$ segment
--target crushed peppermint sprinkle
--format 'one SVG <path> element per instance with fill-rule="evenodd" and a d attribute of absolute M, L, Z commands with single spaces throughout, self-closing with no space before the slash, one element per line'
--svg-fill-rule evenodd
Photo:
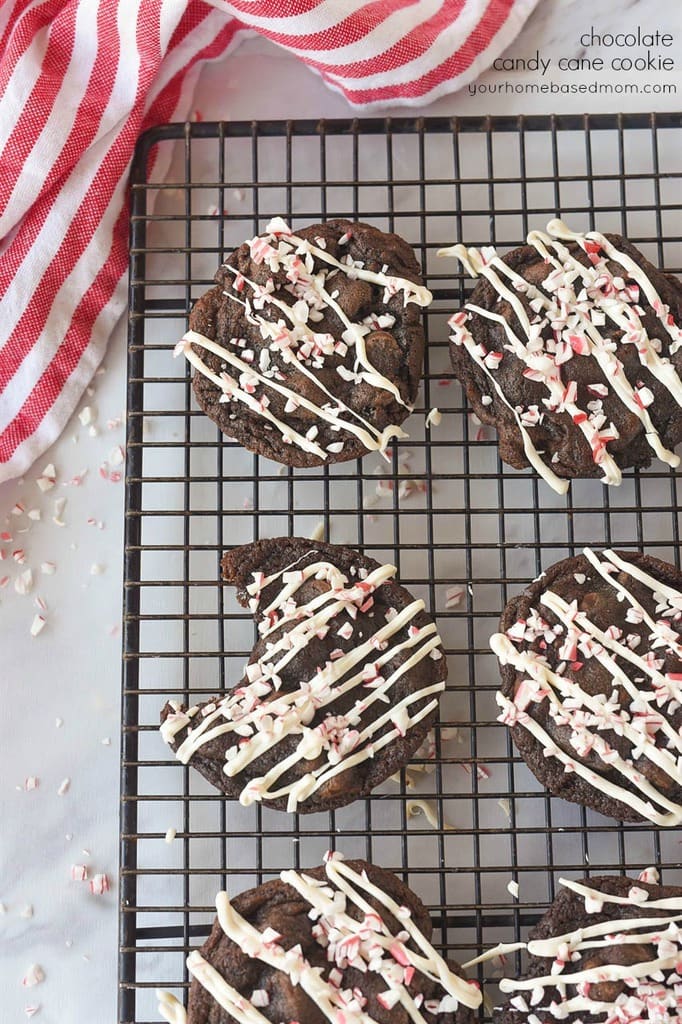
<path fill-rule="evenodd" d="M 497 692 L 501 723 L 528 731 L 543 750 L 545 758 L 555 758 L 592 787 L 661 827 L 682 825 L 682 804 L 673 798 L 682 781 L 682 737 L 674 725 L 674 715 L 682 706 L 682 592 L 656 579 L 638 565 L 607 549 L 600 555 L 586 547 L 582 556 L 587 572 L 572 573 L 571 579 L 581 588 L 598 586 L 627 606 L 623 618 L 637 629 L 630 634 L 615 625 L 600 628 L 587 611 L 580 611 L 581 590 L 570 603 L 553 590 L 544 591 L 525 617 L 491 638 L 491 647 L 503 665 L 512 665 L 516 671 L 513 693 Z M 598 662 L 600 677 L 605 669 L 613 683 L 612 691 L 596 692 L 580 686 L 585 664 Z M 540 706 L 559 732 L 568 730 L 566 743 L 559 747 L 532 709 Z M 651 595 L 646 605 L 641 605 L 634 593 Z"/>
<path fill-rule="evenodd" d="M 57 790 L 57 795 L 62 796 L 66 794 L 69 789 L 72 781 L 68 778 L 63 779 L 60 785 Z"/>
<path fill-rule="evenodd" d="M 43 968 L 37 964 L 32 964 L 28 969 L 22 980 L 22 985 L 25 987 L 33 987 L 41 983 L 45 980 L 45 974 Z"/>
<path fill-rule="evenodd" d="M 464 595 L 464 589 L 460 586 L 452 586 L 446 590 L 446 594 L 445 609 L 451 609 L 457 607 L 461 604 L 462 598 Z"/>
<path fill-rule="evenodd" d="M 519 895 L 519 883 L 515 880 L 510 880 L 507 884 L 507 889 L 510 894 L 513 898 L 518 899 Z"/>
<path fill-rule="evenodd" d="M 51 489 L 55 486 L 57 477 L 54 465 L 50 463 L 43 470 L 41 476 L 36 479 L 37 486 L 43 493 Z"/>
<path fill-rule="evenodd" d="M 108 876 L 103 873 L 98 873 L 93 876 L 89 883 L 90 892 L 94 895 L 101 895 L 109 891 L 110 887 Z"/>
<path fill-rule="evenodd" d="M 46 619 L 41 614 L 36 614 L 32 622 L 30 629 L 30 635 L 33 637 L 37 637 L 43 630 L 46 624 Z"/>

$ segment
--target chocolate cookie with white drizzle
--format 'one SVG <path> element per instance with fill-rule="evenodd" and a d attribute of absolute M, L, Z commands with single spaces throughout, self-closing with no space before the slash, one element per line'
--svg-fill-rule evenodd
<path fill-rule="evenodd" d="M 499 985 L 510 1001 L 494 1010 L 493 1024 L 580 1024 L 646 1024 L 670 1024 L 678 1020 L 682 1003 L 682 979 L 677 971 L 682 958 L 682 888 L 657 885 L 658 871 L 648 868 L 637 880 L 616 876 L 601 876 L 578 881 L 561 879 L 562 890 L 530 936 L 527 949 L 531 957 L 527 974 L 519 978 L 504 978 Z"/>
<path fill-rule="evenodd" d="M 682 283 L 654 266 L 621 235 L 573 232 L 558 218 L 547 225 L 547 232 L 531 231 L 526 245 L 500 257 L 492 246 L 478 249 L 457 245 L 440 251 L 440 255 L 457 257 L 470 274 L 481 279 L 464 308 L 450 318 L 453 369 L 481 421 L 498 429 L 501 459 L 516 468 L 533 467 L 558 493 L 565 493 L 570 478 L 601 477 L 605 484 L 618 485 L 624 468 L 647 466 L 654 456 L 673 467 L 681 461 L 673 450 L 682 438 Z"/>
<path fill-rule="evenodd" d="M 190 708 L 171 700 L 162 711 L 162 736 L 183 763 L 192 765 L 222 792 L 248 805 L 256 801 L 288 811 L 314 812 L 342 806 L 364 796 L 408 763 L 433 725 L 447 672 L 440 636 L 421 599 L 415 599 L 395 581 L 395 566 L 381 564 L 349 548 L 296 538 L 264 540 L 229 551 L 222 560 L 223 579 L 237 588 L 238 600 L 252 611 L 260 634 L 240 683 L 226 695 Z"/>
<path fill-rule="evenodd" d="M 231 899 L 222 891 L 216 899 L 217 916 L 210 936 L 202 948 L 191 952 L 186 963 L 192 979 L 186 1017 L 183 1008 L 167 993 L 158 992 L 160 1014 L 173 1024 L 280 1024 L 286 1022 L 309 1024 L 473 1024 L 474 1010 L 482 1004 L 479 986 L 466 980 L 458 964 L 442 958 L 431 944 L 432 924 L 427 910 L 415 894 L 392 873 L 363 861 L 346 861 L 337 853 L 327 855 L 323 866 L 301 871 L 282 871 L 280 877 Z"/>
<path fill-rule="evenodd" d="M 265 233 L 243 243 L 216 272 L 216 286 L 200 298 L 190 314 L 190 329 L 176 348 L 194 366 L 193 389 L 198 403 L 223 431 L 248 449 L 287 465 L 307 467 L 344 461 L 375 451 L 384 452 L 393 438 L 406 437 L 400 426 L 413 409 L 421 376 L 425 342 L 420 310 L 431 302 L 412 248 L 397 235 L 384 233 L 369 225 L 340 220 L 313 225 L 294 233 L 280 217 L 269 222 Z"/>
<path fill-rule="evenodd" d="M 541 783 L 552 793 L 623 821 L 649 821 L 664 828 L 682 825 L 682 573 L 669 564 L 641 553 L 585 550 L 583 554 L 557 563 L 506 605 L 501 621 L 501 632 L 492 636 L 491 645 L 501 664 L 503 686 L 496 699 L 501 711 L 500 721 L 508 725 L 520 754 Z"/>

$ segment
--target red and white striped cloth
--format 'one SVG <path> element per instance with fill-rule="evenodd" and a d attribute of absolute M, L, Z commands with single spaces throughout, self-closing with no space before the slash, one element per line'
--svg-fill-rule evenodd
<path fill-rule="evenodd" d="M 62 431 L 101 359 L 110 333 L 124 308 L 127 234 L 126 181 L 135 140 L 146 127 L 186 116 L 202 62 L 222 57 L 253 29 L 300 57 L 355 106 L 423 104 L 476 78 L 511 41 L 538 0 L 204 0 L 4 0 L 0 11 L 0 481 L 23 473 Z"/>

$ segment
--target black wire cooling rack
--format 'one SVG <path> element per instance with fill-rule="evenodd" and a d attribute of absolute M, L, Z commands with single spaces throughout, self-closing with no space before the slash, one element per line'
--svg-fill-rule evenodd
<path fill-rule="evenodd" d="M 587 544 L 648 550 L 679 565 L 682 477 L 661 467 L 626 475 L 621 488 L 607 491 L 598 480 L 574 482 L 565 498 L 557 496 L 531 472 L 517 473 L 500 464 L 495 440 L 471 418 L 448 368 L 446 318 L 470 288 L 453 263 L 435 258 L 437 249 L 456 240 L 510 247 L 558 213 L 576 227 L 621 232 L 670 272 L 682 267 L 679 157 L 681 115 L 364 120 L 165 125 L 141 138 L 132 170 L 127 479 L 125 542 L 120 920 L 120 1022 L 156 1022 L 155 987 L 186 995 L 185 954 L 208 934 L 217 890 L 241 891 L 288 868 L 313 866 L 331 846 L 397 871 L 431 908 L 436 944 L 461 962 L 497 942 L 522 937 L 553 897 L 559 877 L 662 865 L 669 882 L 680 867 L 678 837 L 646 826 L 619 827 L 610 820 L 547 796 L 514 752 L 505 728 L 496 723 L 497 668 L 487 644 L 503 604 L 544 567 Z M 309 535 L 320 524 L 325 540 L 350 544 L 397 565 L 400 579 L 436 614 L 449 658 L 449 680 L 432 754 L 371 797 L 334 813 L 298 817 L 224 801 L 195 773 L 171 759 L 157 732 L 159 708 L 171 695 L 193 704 L 238 680 L 255 634 L 230 589 L 217 585 L 219 556 L 229 545 L 281 534 Z M 387 466 L 377 457 L 316 470 L 285 470 L 230 443 L 192 403 L 187 365 L 170 357 L 193 302 L 208 286 L 223 255 L 280 213 L 297 226 L 334 216 L 364 219 L 405 236 L 415 246 L 436 299 L 426 315 L 428 347 L 421 400 Z M 492 961 L 481 973 L 491 1007 L 502 965 Z M 443 412 L 439 427 L 425 432 L 423 411 L 436 406 Z M 432 802 L 436 825 L 414 812 L 414 798 Z M 148 176 L 152 165 L 166 174 L 163 185 Z M 518 900 L 507 887 L 518 882 Z"/>

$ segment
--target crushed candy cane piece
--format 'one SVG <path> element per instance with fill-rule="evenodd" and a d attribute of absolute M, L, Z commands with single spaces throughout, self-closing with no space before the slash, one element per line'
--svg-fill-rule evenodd
<path fill-rule="evenodd" d="M 39 778 L 35 776 L 30 776 L 25 779 L 24 786 L 24 790 L 28 792 L 36 789 L 39 785 Z"/>
<path fill-rule="evenodd" d="M 457 607 L 461 602 L 464 592 L 462 588 L 458 586 L 454 586 L 447 589 L 445 597 L 446 597 L 445 608 L 449 609 Z"/>
<path fill-rule="evenodd" d="M 79 864 L 75 864 L 71 866 L 71 879 L 75 881 L 84 881 L 88 879 L 88 871 L 87 866 Z"/>
<path fill-rule="evenodd" d="M 24 919 L 29 919 L 33 918 L 34 914 L 34 909 L 32 904 L 25 904 L 20 911 L 20 917 Z"/>
<path fill-rule="evenodd" d="M 22 985 L 25 987 L 33 987 L 41 983 L 45 980 L 45 974 L 41 966 L 37 964 L 32 964 L 28 969 L 22 981 Z"/>
<path fill-rule="evenodd" d="M 510 880 L 507 885 L 507 890 L 514 898 L 518 898 L 519 894 L 519 887 L 518 882 L 514 880 Z"/>
<path fill-rule="evenodd" d="M 108 891 L 110 887 L 108 876 L 103 873 L 95 874 L 89 883 L 90 891 L 93 895 L 101 895 Z"/>
<path fill-rule="evenodd" d="M 50 463 L 44 468 L 40 477 L 38 477 L 36 481 L 37 485 L 42 492 L 46 492 L 54 487 L 56 483 L 56 473 L 54 465 Z"/>
<path fill-rule="evenodd" d="M 56 564 L 52 562 L 47 561 L 40 564 L 42 565 L 40 567 L 42 575 L 54 575 L 56 568 Z"/>
<path fill-rule="evenodd" d="M 109 454 L 108 462 L 112 466 L 122 466 L 125 460 L 125 451 L 121 445 L 118 445 L 113 448 Z"/>
<path fill-rule="evenodd" d="M 63 779 L 57 790 L 57 796 L 63 796 L 69 789 L 72 781 L 68 777 Z"/>
<path fill-rule="evenodd" d="M 169 844 L 173 842 L 177 834 L 177 830 L 173 827 L 169 827 L 166 832 L 164 837 L 164 841 Z"/>
<path fill-rule="evenodd" d="M 62 527 L 66 525 L 62 518 L 63 513 L 66 505 L 66 498 L 61 498 L 55 499 L 53 521 L 56 525 Z"/>
<path fill-rule="evenodd" d="M 14 588 L 17 593 L 23 596 L 29 594 L 33 586 L 33 575 L 31 569 L 27 569 L 14 580 Z"/>
<path fill-rule="evenodd" d="M 95 416 L 93 410 L 91 406 L 86 406 L 78 413 L 78 418 L 82 426 L 87 426 L 91 424 L 94 420 Z"/>
<path fill-rule="evenodd" d="M 43 615 L 36 614 L 30 628 L 30 635 L 34 637 L 38 636 L 42 631 L 46 624 L 46 620 Z"/>
<path fill-rule="evenodd" d="M 41 1004 L 32 1004 L 26 1006 L 24 1010 L 25 1014 L 28 1018 L 32 1018 L 34 1016 L 39 1012 L 41 1008 Z"/>

